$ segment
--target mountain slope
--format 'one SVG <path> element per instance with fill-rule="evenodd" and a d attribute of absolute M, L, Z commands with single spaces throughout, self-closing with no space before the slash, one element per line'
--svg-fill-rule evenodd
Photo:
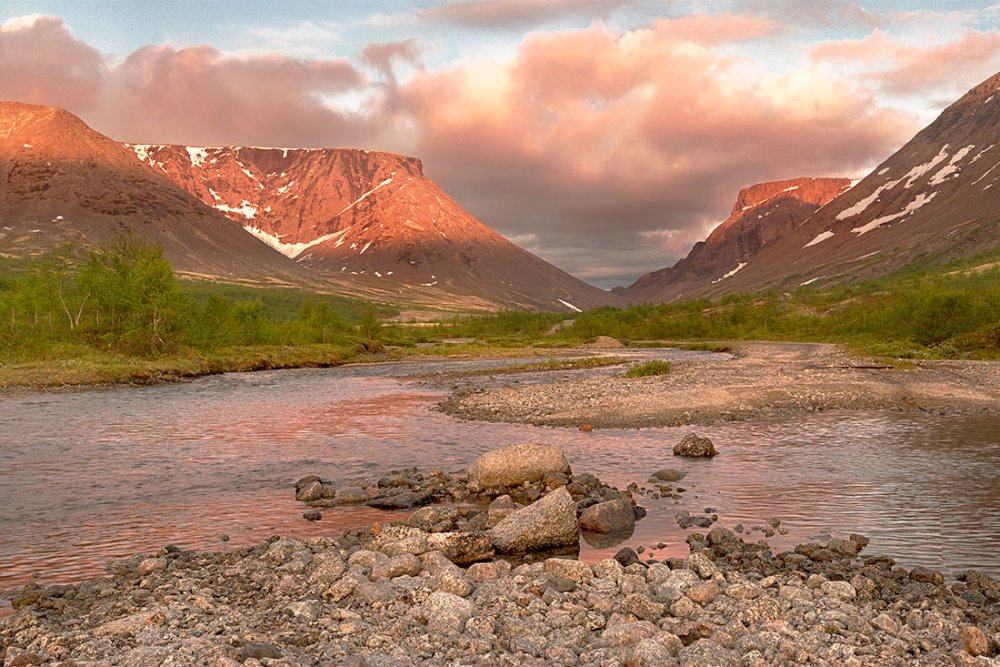
<path fill-rule="evenodd" d="M 818 209 L 850 187 L 850 180 L 841 178 L 801 178 L 792 180 L 762 183 L 741 190 L 729 217 L 711 232 L 705 241 L 696 243 L 688 255 L 671 267 L 646 274 L 627 288 L 615 292 L 636 302 L 664 302 L 703 291 L 727 280 L 741 271 L 754 256 L 802 223 Z"/>
<path fill-rule="evenodd" d="M 200 148 L 170 145 L 129 145 L 135 156 L 182 188 L 223 213 L 240 226 L 305 267 L 338 280 L 355 280 L 360 289 L 423 288 L 502 307 L 565 311 L 622 303 L 616 296 L 585 284 L 515 245 L 468 214 L 433 181 L 425 177 L 418 159 L 383 152 L 345 149 L 293 149 L 238 147 Z"/>
<path fill-rule="evenodd" d="M 972 89 L 847 193 L 830 202 L 805 223 L 763 250 L 736 275 L 711 289 L 716 293 L 852 282 L 887 274 L 925 256 L 943 262 L 1000 246 L 1000 84 L 1000 73 Z"/>
<path fill-rule="evenodd" d="M 173 184 L 138 164 L 131 153 L 118 143 L 89 128 L 81 119 L 61 109 L 0 101 L 0 252 L 21 256 L 38 254 L 69 242 L 91 247 L 128 230 L 164 245 L 165 254 L 179 271 L 224 278 L 285 282 L 308 278 L 299 266 L 237 229 L 224 217 Z"/>

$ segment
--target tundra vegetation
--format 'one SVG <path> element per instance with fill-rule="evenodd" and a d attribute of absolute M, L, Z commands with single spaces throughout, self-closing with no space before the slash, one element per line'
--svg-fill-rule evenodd
<path fill-rule="evenodd" d="M 32 260 L 5 259 L 0 265 L 0 386 L 14 384 L 56 385 L 82 383 L 147 382 L 231 370 L 333 365 L 360 358 L 390 358 L 410 354 L 542 354 L 537 348 L 570 348 L 604 335 L 637 347 L 682 341 L 693 349 L 725 349 L 718 341 L 779 340 L 836 342 L 862 353 L 893 358 L 1000 358 L 1000 252 L 995 251 L 946 265 L 929 259 L 888 277 L 860 284 L 819 289 L 806 286 L 789 293 L 743 294 L 658 305 L 638 305 L 623 309 L 601 308 L 573 315 L 569 323 L 566 314 L 513 312 L 451 316 L 433 326 L 415 327 L 385 322 L 395 308 L 295 288 L 267 288 L 178 279 L 160 248 L 133 236 L 123 236 L 84 255 L 72 247 Z M 660 371 L 640 366 L 634 373 Z"/>

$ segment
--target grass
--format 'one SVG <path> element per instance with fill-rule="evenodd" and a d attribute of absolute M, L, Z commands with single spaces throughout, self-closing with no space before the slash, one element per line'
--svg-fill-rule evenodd
<path fill-rule="evenodd" d="M 651 360 L 636 365 L 630 368 L 624 375 L 629 378 L 638 378 L 660 376 L 671 373 L 672 365 L 669 361 L 657 360 Z"/>

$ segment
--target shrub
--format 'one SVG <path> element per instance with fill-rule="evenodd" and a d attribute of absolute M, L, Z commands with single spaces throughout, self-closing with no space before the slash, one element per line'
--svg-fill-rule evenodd
<path fill-rule="evenodd" d="M 625 373 L 626 377 L 632 378 L 647 377 L 665 375 L 671 372 L 672 368 L 672 364 L 668 361 L 658 360 L 650 360 L 634 366 Z"/>

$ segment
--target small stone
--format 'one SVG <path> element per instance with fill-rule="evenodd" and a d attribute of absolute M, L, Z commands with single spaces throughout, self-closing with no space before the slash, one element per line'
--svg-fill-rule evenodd
<path fill-rule="evenodd" d="M 335 495 L 335 499 L 338 505 L 349 505 L 365 503 L 372 497 L 364 488 L 354 486 L 337 489 Z"/>
<path fill-rule="evenodd" d="M 687 569 L 691 570 L 703 579 L 711 579 L 718 571 L 718 569 L 708 556 L 700 552 L 694 552 L 688 556 L 686 564 Z"/>
<path fill-rule="evenodd" d="M 476 563 L 470 566 L 467 570 L 466 574 L 472 581 L 477 582 L 493 581 L 510 576 L 512 568 L 510 563 L 506 561 L 500 560 L 500 561 Z"/>
<path fill-rule="evenodd" d="M 432 593 L 424 603 L 414 609 L 418 620 L 427 624 L 428 630 L 439 633 L 461 633 L 467 621 L 472 617 L 474 610 L 472 602 L 456 595 L 450 593 L 437 591 Z"/>
<path fill-rule="evenodd" d="M 307 502 L 312 501 L 319 500 L 322 496 L 323 487 L 321 481 L 317 478 L 313 479 L 304 477 L 305 483 L 302 479 L 296 486 L 296 500 Z"/>
<path fill-rule="evenodd" d="M 969 625 L 964 627 L 960 630 L 959 636 L 963 649 L 972 656 L 976 657 L 981 656 L 988 656 L 989 652 L 989 641 L 985 634 L 977 627 Z"/>
<path fill-rule="evenodd" d="M 312 509 L 303 513 L 303 518 L 309 521 L 318 521 L 322 519 L 322 513 L 318 510 Z"/>
<path fill-rule="evenodd" d="M 657 481 L 666 482 L 670 482 L 679 481 L 685 477 L 687 473 L 670 468 L 663 468 L 653 473 L 651 477 Z"/>
<path fill-rule="evenodd" d="M 616 561 L 624 568 L 630 565 L 638 564 L 641 562 L 636 551 L 628 547 L 623 547 L 617 552 L 613 558 Z"/>
<path fill-rule="evenodd" d="M 702 605 L 711 603 L 717 597 L 720 592 L 719 586 L 715 583 L 710 581 L 692 585 L 687 592 L 687 596 L 694 602 Z"/>
<path fill-rule="evenodd" d="M 820 588 L 824 594 L 835 599 L 846 600 L 853 600 L 856 596 L 856 590 L 850 583 L 843 581 L 828 581 L 821 584 Z"/>
<path fill-rule="evenodd" d="M 608 647 L 621 647 L 634 645 L 645 639 L 654 637 L 657 633 L 657 627 L 648 621 L 641 620 L 634 623 L 624 623 L 607 628 L 601 635 L 601 644 Z"/>
<path fill-rule="evenodd" d="M 573 580 L 563 576 L 553 575 L 548 577 L 544 585 L 544 587 L 560 593 L 566 593 L 577 589 L 577 583 Z"/>
<path fill-rule="evenodd" d="M 593 571 L 589 565 L 581 561 L 573 559 L 557 558 L 551 558 L 544 561 L 544 569 L 546 573 L 570 579 L 578 583 L 588 583 L 593 577 Z"/>
<path fill-rule="evenodd" d="M 164 571 L 167 567 L 167 560 L 164 558 L 147 558 L 139 563 L 136 569 L 137 573 L 141 576 L 146 576 L 153 573 Z"/>
<path fill-rule="evenodd" d="M 666 610 L 666 606 L 660 603 L 655 602 L 646 595 L 639 593 L 633 593 L 624 597 L 620 604 L 622 611 L 633 615 L 646 621 L 655 622 L 665 614 Z"/>
<path fill-rule="evenodd" d="M 283 657 L 281 650 L 275 645 L 267 643 L 254 642 L 252 643 L 247 643 L 237 649 L 235 653 L 236 660 L 243 662 L 248 660 L 275 659 L 279 659 Z"/>
<path fill-rule="evenodd" d="M 910 572 L 909 577 L 911 580 L 919 582 L 928 583 L 939 586 L 944 584 L 944 577 L 941 572 L 935 571 L 922 567 L 916 567 Z"/>

